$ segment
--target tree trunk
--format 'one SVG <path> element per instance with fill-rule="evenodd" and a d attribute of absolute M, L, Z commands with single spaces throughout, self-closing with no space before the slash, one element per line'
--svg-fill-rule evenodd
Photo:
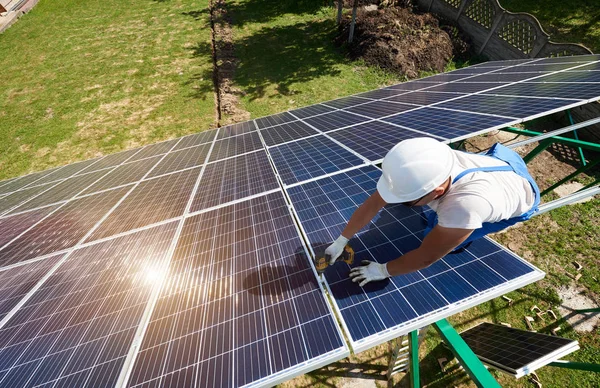
<path fill-rule="evenodd" d="M 352 43 L 353 39 L 354 30 L 355 26 L 357 9 L 358 5 L 358 0 L 354 0 L 352 14 L 352 19 L 349 34 L 348 43 Z"/>
<path fill-rule="evenodd" d="M 338 0 L 337 20 L 337 22 L 338 25 L 341 24 L 342 13 L 343 5 L 343 0 Z"/>

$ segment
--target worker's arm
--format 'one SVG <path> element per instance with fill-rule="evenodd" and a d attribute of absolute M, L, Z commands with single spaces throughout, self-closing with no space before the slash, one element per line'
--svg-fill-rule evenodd
<path fill-rule="evenodd" d="M 376 191 L 355 210 L 346 226 L 339 237 L 326 249 L 325 254 L 331 265 L 333 264 L 338 257 L 342 254 L 343 250 L 349 239 L 368 223 L 378 213 L 380 209 L 386 205 L 386 202 L 383 200 L 378 191 Z"/>
<path fill-rule="evenodd" d="M 360 287 L 371 281 L 382 280 L 388 277 L 413 272 L 429 266 L 450 252 L 469 237 L 473 230 L 469 229 L 446 228 L 436 225 L 424 239 L 419 248 L 413 250 L 385 264 L 381 264 L 374 262 L 363 262 L 363 266 L 354 268 L 351 272 L 350 275 L 354 282 L 360 281 Z"/>

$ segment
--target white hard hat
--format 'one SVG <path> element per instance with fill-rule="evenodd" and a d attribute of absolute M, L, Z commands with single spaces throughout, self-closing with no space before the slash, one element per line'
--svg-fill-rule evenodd
<path fill-rule="evenodd" d="M 442 185 L 450 177 L 454 162 L 452 150 L 449 146 L 432 138 L 421 137 L 402 141 L 392 148 L 385 157 L 382 164 L 382 174 L 377 185 L 377 189 L 383 199 L 388 203 L 396 203 L 413 201 L 422 197 Z"/>

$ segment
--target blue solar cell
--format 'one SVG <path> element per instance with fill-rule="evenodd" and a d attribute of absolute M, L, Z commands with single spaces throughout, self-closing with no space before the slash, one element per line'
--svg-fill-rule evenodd
<path fill-rule="evenodd" d="M 363 163 L 361 159 L 332 141 L 323 136 L 319 136 L 288 143 L 268 149 L 278 173 L 283 181 L 287 185 L 292 184 L 341 170 L 350 167 L 359 165 Z"/>
<path fill-rule="evenodd" d="M 386 89 L 398 90 L 411 91 L 416 90 L 427 89 L 433 87 L 437 85 L 442 84 L 442 82 L 428 82 L 412 81 L 408 82 L 402 83 L 385 88 Z"/>
<path fill-rule="evenodd" d="M 531 73 L 507 73 L 493 72 L 495 73 L 484 74 L 471 77 L 467 79 L 460 80 L 457 83 L 498 83 L 507 83 L 516 82 L 543 76 L 543 74 Z"/>
<path fill-rule="evenodd" d="M 152 314 L 128 383 L 130 387 L 174 380 L 178 370 L 198 368 L 197 374 L 189 376 L 189 386 L 229 386 L 243 384 L 268 385 L 281 373 L 301 373 L 316 368 L 313 358 L 335 361 L 348 354 L 328 305 L 312 271 L 289 209 L 282 193 L 277 192 L 204 212 L 186 219 L 161 291 Z"/>
<path fill-rule="evenodd" d="M 566 71 L 549 75 L 531 80 L 528 82 L 556 82 L 579 83 L 596 83 L 596 87 L 600 88 L 600 71 L 585 71 L 587 70 L 580 71 L 574 70 L 572 71 Z"/>
<path fill-rule="evenodd" d="M 263 147 L 257 131 L 252 132 L 237 136 L 233 136 L 225 138 L 224 139 L 215 141 L 210 156 L 209 162 L 211 162 L 225 158 L 235 156 L 254 151 Z"/>
<path fill-rule="evenodd" d="M 545 58 L 533 61 L 533 63 L 540 64 L 565 63 L 583 63 L 599 61 L 600 59 L 600 54 L 592 54 L 590 55 L 566 56 L 559 57 Z"/>
<path fill-rule="evenodd" d="M 296 121 L 294 122 L 288 123 L 264 129 L 260 131 L 267 146 L 273 146 L 282 143 L 306 137 L 317 134 L 317 131 L 301 121 Z"/>
<path fill-rule="evenodd" d="M 238 123 L 219 128 L 217 139 L 218 140 L 233 136 L 235 136 L 243 134 L 254 131 L 257 129 L 253 121 L 248 121 L 244 122 Z"/>
<path fill-rule="evenodd" d="M 465 97 L 436 105 L 436 107 L 458 110 L 475 113 L 493 114 L 522 119 L 559 108 L 563 107 L 574 102 L 573 100 L 535 98 L 495 96 L 482 94 Z"/>
<path fill-rule="evenodd" d="M 440 85 L 427 89 L 427 91 L 436 92 L 466 93 L 472 93 L 479 92 L 485 90 L 494 89 L 509 84 L 507 83 L 498 83 L 486 82 L 474 83 L 476 82 L 468 83 L 466 81 L 471 81 L 471 78 L 464 80 L 465 82 L 460 82 L 448 83 Z"/>
<path fill-rule="evenodd" d="M 431 107 L 425 107 L 420 109 L 404 113 L 383 119 L 383 121 L 392 123 L 427 134 L 441 137 L 445 139 L 454 139 L 480 131 L 506 125 L 515 119 L 498 117 L 480 114 L 476 114 L 439 109 Z"/>
<path fill-rule="evenodd" d="M 542 83 L 525 82 L 507 86 L 488 92 L 488 94 L 531 97 L 545 97 L 571 99 L 596 99 L 600 96 L 600 92 L 598 84 L 575 83 Z"/>
<path fill-rule="evenodd" d="M 410 104 L 421 105 L 428 105 L 452 99 L 466 95 L 462 93 L 440 93 L 424 91 L 414 91 L 402 95 L 396 96 L 386 99 L 387 100 L 406 103 Z"/>
<path fill-rule="evenodd" d="M 480 260 L 486 264 L 506 279 L 513 279 L 531 272 L 532 271 L 531 267 L 522 262 L 516 261 L 506 252 L 501 251 L 485 257 Z"/>
<path fill-rule="evenodd" d="M 174 147 L 173 152 L 181 149 L 199 145 L 204 144 L 211 143 L 215 138 L 216 134 L 218 130 L 214 129 L 215 130 L 209 130 L 199 133 L 187 136 L 182 138 L 180 142 Z"/>
<path fill-rule="evenodd" d="M 500 69 L 497 73 L 544 73 L 558 71 L 571 68 L 580 64 L 567 63 L 565 64 L 538 64 L 538 62 L 533 62 L 517 66 Z"/>
<path fill-rule="evenodd" d="M 326 132 L 328 131 L 353 125 L 370 120 L 369 118 L 356 115 L 343 111 L 334 111 L 336 112 L 327 113 L 322 115 L 311 117 L 303 121 L 320 131 Z"/>
<path fill-rule="evenodd" d="M 372 118 L 378 118 L 391 115 L 409 110 L 416 108 L 412 105 L 383 101 L 376 101 L 344 109 L 347 111 L 365 116 Z"/>
<path fill-rule="evenodd" d="M 317 105 L 313 105 L 289 111 L 291 114 L 300 119 L 302 119 L 321 114 L 330 112 L 336 109 L 319 104 L 315 104 Z"/>
<path fill-rule="evenodd" d="M 255 120 L 257 125 L 260 129 L 296 120 L 296 117 L 287 112 L 284 112 L 277 114 L 260 118 Z"/>
<path fill-rule="evenodd" d="M 440 317 L 450 315 L 448 305 L 464 309 L 467 302 L 475 298 L 486 300 L 491 297 L 489 293 L 478 294 L 500 284 L 509 289 L 515 289 L 517 284 L 511 282 L 517 272 L 502 272 L 510 269 L 510 262 L 515 262 L 519 272 L 531 277 L 531 281 L 540 276 L 539 272 L 509 253 L 505 253 L 500 246 L 483 239 L 475 242 L 463 253 L 448 255 L 425 269 L 361 287 L 348 278 L 351 267 L 344 263 L 337 263 L 325 271 L 325 279 L 341 315 L 348 328 L 355 350 L 368 347 L 374 341 L 373 334 L 388 329 L 402 331 L 420 317 L 435 314 Z M 286 189 L 305 233 L 313 249 L 324 248 L 339 235 L 354 211 L 375 189 L 381 171 L 374 167 L 366 166 Z M 385 206 L 380 214 L 350 240 L 350 245 L 355 249 L 355 260 L 352 267 L 358 266 L 365 259 L 382 263 L 390 261 L 418 247 L 425 223 L 424 209 L 408 208 L 399 204 Z M 494 257 L 502 252 L 504 256 L 495 265 L 502 269 L 496 272 L 480 259 L 484 257 Z"/>
<path fill-rule="evenodd" d="M 370 99 L 353 96 L 345 97 L 339 99 L 328 101 L 322 104 L 327 106 L 339 109 L 346 108 L 357 105 L 365 103 L 371 101 Z"/>
<path fill-rule="evenodd" d="M 407 93 L 407 91 L 398 90 L 392 89 L 379 89 L 375 90 L 359 94 L 356 96 L 361 97 L 375 99 L 382 99 L 403 94 Z"/>

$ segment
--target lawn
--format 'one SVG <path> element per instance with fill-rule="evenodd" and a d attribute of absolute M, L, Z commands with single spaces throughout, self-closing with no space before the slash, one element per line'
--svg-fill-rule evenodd
<path fill-rule="evenodd" d="M 0 36 L 0 68 L 4 76 L 0 90 L 0 180 L 142 145 L 199 131 L 215 125 L 214 100 L 211 75 L 210 32 L 207 23 L 207 0 L 138 1 L 129 0 L 42 0 L 36 7 Z"/>

